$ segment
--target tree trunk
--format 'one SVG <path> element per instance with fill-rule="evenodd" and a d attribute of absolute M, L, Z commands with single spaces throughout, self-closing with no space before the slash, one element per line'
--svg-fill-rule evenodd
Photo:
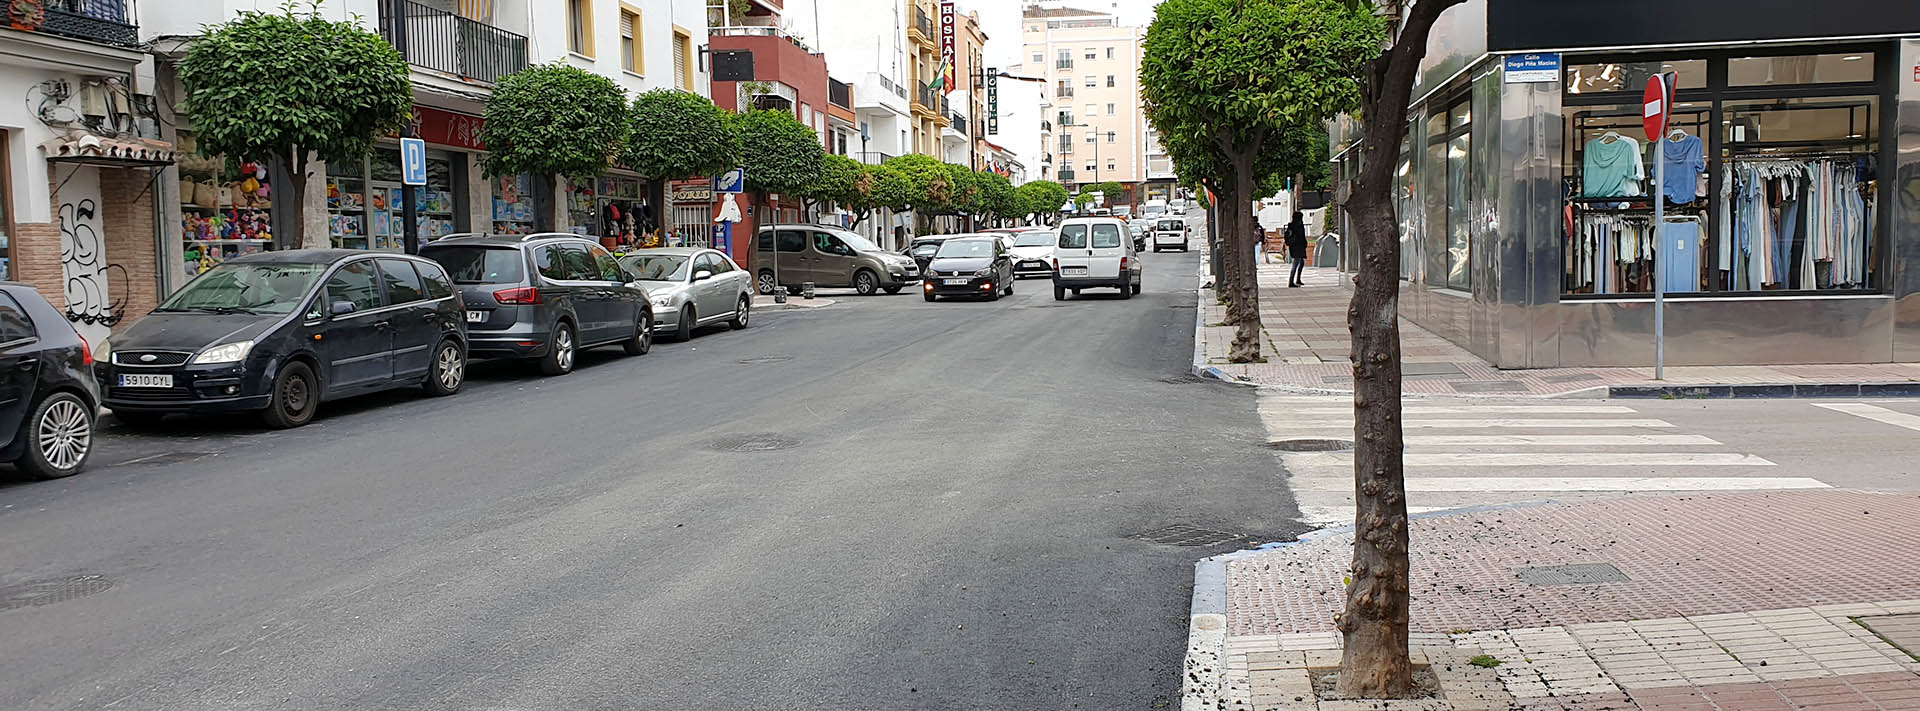
<path fill-rule="evenodd" d="M 1251 151 L 1234 156 L 1233 162 L 1238 195 L 1233 196 L 1233 206 L 1228 223 L 1229 251 L 1225 258 L 1233 266 L 1229 273 L 1233 280 L 1228 285 L 1228 319 L 1236 328 L 1227 359 L 1234 363 L 1258 362 L 1261 358 L 1259 301 L 1258 296 L 1258 264 L 1256 257 L 1255 217 L 1248 196 L 1254 192 L 1247 188 L 1253 185 Z"/>
<path fill-rule="evenodd" d="M 323 197 L 318 206 L 314 205 L 307 192 L 310 179 L 309 152 L 300 148 L 295 148 L 291 155 L 292 160 L 286 167 L 288 194 L 296 208 L 293 212 L 294 219 L 284 221 L 293 232 L 280 238 L 280 245 L 291 245 L 297 249 L 331 248 L 330 234 L 326 230 L 315 231 L 308 226 L 309 210 L 316 209 L 325 217 L 325 202 Z M 315 239 L 317 243 L 309 244 L 309 238 Z"/>
<path fill-rule="evenodd" d="M 1401 421 L 1402 375 L 1397 306 L 1399 253 L 1398 231 L 1390 195 L 1414 79 L 1425 51 L 1432 26 L 1445 10 L 1465 0 L 1423 0 L 1392 5 L 1409 9 L 1390 48 L 1364 69 L 1362 169 L 1346 207 L 1357 241 L 1356 287 L 1348 314 L 1355 390 L 1355 541 L 1346 609 L 1336 620 L 1345 640 L 1338 689 L 1345 696 L 1376 699 L 1405 697 L 1412 689 L 1412 667 L 1408 647 L 1410 567 Z"/>

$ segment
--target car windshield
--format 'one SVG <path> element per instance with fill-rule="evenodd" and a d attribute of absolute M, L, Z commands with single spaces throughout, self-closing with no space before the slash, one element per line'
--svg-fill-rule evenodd
<path fill-rule="evenodd" d="M 216 266 L 192 281 L 156 309 L 160 311 L 205 311 L 227 313 L 290 313 L 298 307 L 326 265 L 294 263 L 229 263 Z"/>
<path fill-rule="evenodd" d="M 849 232 L 836 232 L 835 236 L 857 252 L 863 252 L 884 251 L 876 245 L 862 236 Z"/>
<path fill-rule="evenodd" d="M 994 240 L 988 239 L 964 239 L 962 240 L 951 240 L 942 244 L 936 255 L 938 257 L 988 257 L 994 254 Z"/>
<path fill-rule="evenodd" d="M 516 284 L 524 279 L 524 259 L 518 249 L 508 247 L 444 246 L 423 250 L 423 255 L 441 264 L 457 284 Z"/>
<path fill-rule="evenodd" d="M 1014 242 L 1014 247 L 1037 247 L 1050 246 L 1054 244 L 1054 237 L 1052 231 L 1033 231 L 1020 234 Z"/>
<path fill-rule="evenodd" d="M 628 269 L 636 273 L 639 280 L 666 281 L 684 280 L 687 275 L 687 266 L 690 262 L 689 257 L 684 255 L 632 255 L 623 260 Z"/>

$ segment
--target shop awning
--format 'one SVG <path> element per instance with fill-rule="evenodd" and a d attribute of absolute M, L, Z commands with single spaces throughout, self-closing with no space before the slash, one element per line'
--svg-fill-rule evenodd
<path fill-rule="evenodd" d="M 57 137 L 44 142 L 40 146 L 48 161 L 53 161 L 109 167 L 160 167 L 173 164 L 175 151 L 172 144 L 164 141 L 140 138 L 108 138 L 90 134 L 76 136 Z"/>

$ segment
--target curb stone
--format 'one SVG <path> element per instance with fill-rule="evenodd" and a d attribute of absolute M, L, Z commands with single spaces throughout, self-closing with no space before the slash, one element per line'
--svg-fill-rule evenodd
<path fill-rule="evenodd" d="M 1871 383 L 1733 384 L 1729 385 L 1622 385 L 1608 386 L 1608 396 L 1615 398 L 1735 399 L 1777 398 L 1782 399 L 1873 397 L 1920 397 L 1920 382 L 1879 382 Z"/>

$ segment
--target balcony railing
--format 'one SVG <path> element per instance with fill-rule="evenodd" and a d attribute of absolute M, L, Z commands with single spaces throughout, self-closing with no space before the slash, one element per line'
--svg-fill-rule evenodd
<path fill-rule="evenodd" d="M 138 28 L 134 21 L 136 15 L 131 0 L 51 0 L 44 5 L 44 21 L 36 30 L 44 33 L 115 45 L 132 47 L 140 44 Z"/>
<path fill-rule="evenodd" d="M 1050 132 L 1053 130 L 1053 126 L 1052 122 L 1044 121 L 1044 119 L 1041 123 L 1041 128 L 1042 132 Z"/>
<path fill-rule="evenodd" d="M 1058 171 L 1057 178 L 1059 182 L 1071 182 L 1075 180 L 1075 171 L 1064 169 Z"/>
<path fill-rule="evenodd" d="M 949 114 L 952 124 L 953 129 L 961 135 L 968 135 L 968 118 L 957 114 Z"/>
<path fill-rule="evenodd" d="M 908 99 L 905 89 L 884 75 L 875 75 L 882 88 L 894 94 L 902 99 Z"/>
<path fill-rule="evenodd" d="M 1065 86 L 1063 87 L 1057 87 L 1056 97 L 1061 98 L 1073 98 L 1075 94 L 1073 86 Z"/>
<path fill-rule="evenodd" d="M 1074 61 L 1071 59 L 1058 59 L 1056 62 L 1056 69 L 1072 69 L 1074 66 Z"/>
<path fill-rule="evenodd" d="M 423 68 L 477 81 L 491 83 L 506 75 L 528 67 L 528 42 L 526 37 L 440 9 L 409 0 L 379 0 L 380 31 L 383 37 L 397 48 L 408 63 Z"/>
<path fill-rule="evenodd" d="M 843 108 L 852 109 L 852 93 L 850 85 L 829 78 L 829 103 Z"/>
<path fill-rule="evenodd" d="M 931 39 L 938 36 L 935 32 L 933 22 L 924 8 L 915 7 L 915 27 L 922 35 Z"/>
<path fill-rule="evenodd" d="M 915 102 L 921 106 L 934 111 L 941 116 L 946 116 L 950 114 L 948 98 L 936 92 L 930 86 L 920 85 L 917 90 Z"/>
<path fill-rule="evenodd" d="M 855 154 L 861 163 L 869 165 L 879 165 L 896 156 L 882 152 L 860 152 Z"/>

